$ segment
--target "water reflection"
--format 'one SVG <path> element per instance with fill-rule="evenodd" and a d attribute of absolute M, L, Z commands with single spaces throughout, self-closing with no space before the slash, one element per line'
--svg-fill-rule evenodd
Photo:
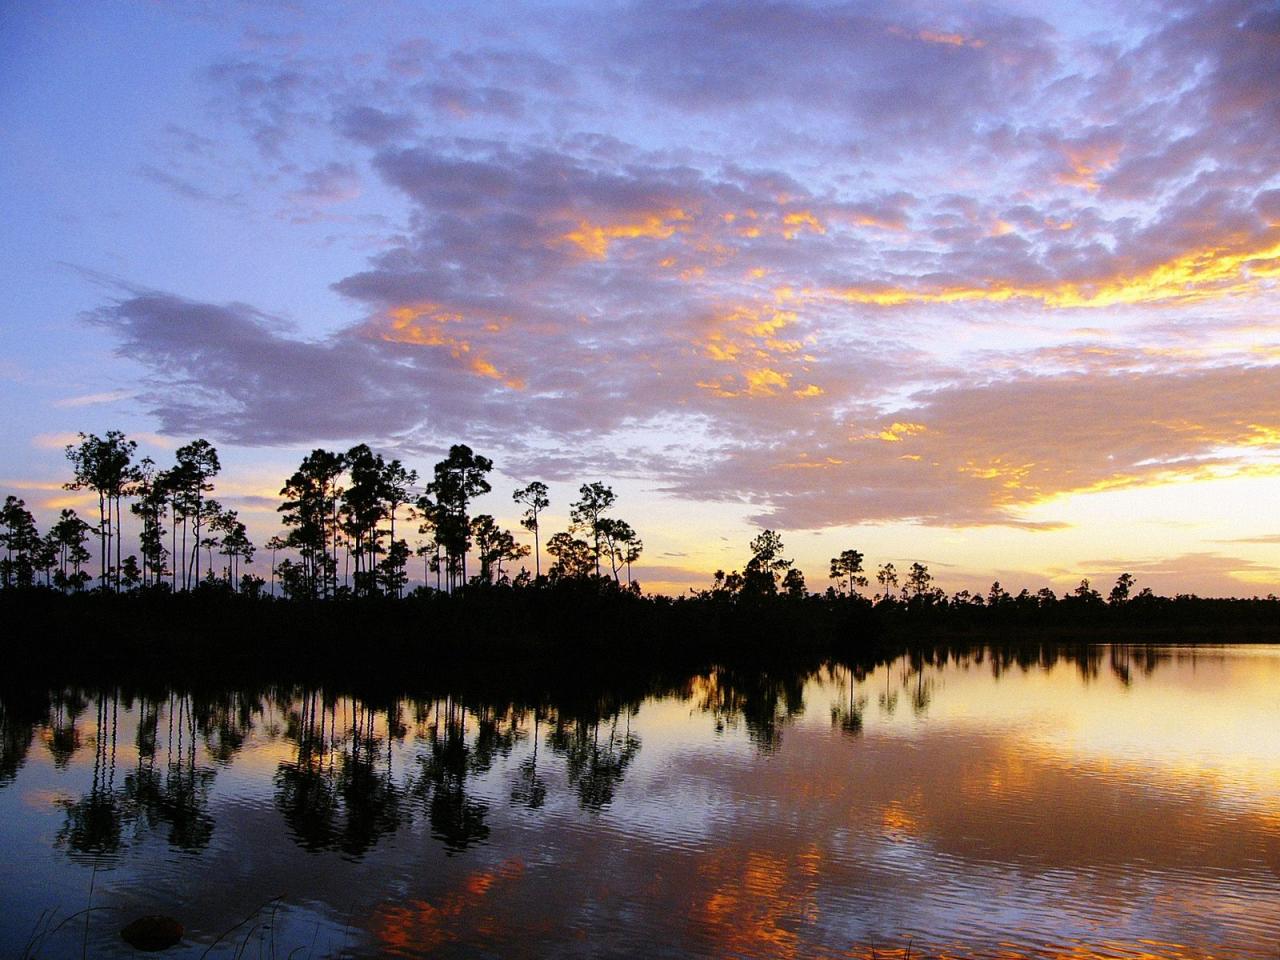
<path fill-rule="evenodd" d="M 1280 934 L 1280 746 L 1266 735 L 1280 718 L 1280 648 L 953 647 L 804 671 L 718 669 L 638 695 L 579 690 L 571 700 L 503 701 L 449 692 L 414 697 L 313 687 L 267 687 L 239 690 L 59 690 L 0 694 L 0 840 L 45 873 L 72 913 L 87 866 L 95 866 L 104 909 L 147 912 L 162 890 L 187 924 L 193 957 L 258 904 L 285 893 L 269 924 L 280 955 L 403 954 L 795 956 L 905 956 L 1013 957 L 1265 956 Z M 51 905 L 26 898 L 30 916 L 0 919 L 0 944 L 22 950 L 22 926 Z M 123 953 L 103 922 L 93 953 Z M 15 874 L 0 872 L 0 890 L 17 889 Z"/>

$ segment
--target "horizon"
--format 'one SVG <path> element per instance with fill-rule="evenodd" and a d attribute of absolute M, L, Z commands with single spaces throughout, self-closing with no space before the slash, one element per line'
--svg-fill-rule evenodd
<path fill-rule="evenodd" d="M 646 592 L 680 594 L 746 562 L 749 542 L 764 527 L 777 530 L 814 593 L 824 590 L 829 558 L 856 548 L 871 576 L 881 563 L 925 563 L 943 590 L 1106 588 L 1124 571 L 1161 595 L 1266 596 L 1280 583 L 1280 16 L 1271 2 L 1081 3 L 1046 12 L 1020 0 L 990 6 L 780 2 L 753 8 L 714 0 L 695 4 L 594 3 L 374 8 L 257 6 L 12 4 L 0 13 L 0 172 L 9 186 L 0 275 L 8 294 L 0 364 L 0 494 L 22 496 L 44 530 L 61 507 L 89 502 L 63 489 L 75 434 L 121 429 L 163 467 L 179 445 L 206 436 L 223 455 L 216 496 L 241 515 L 259 549 L 278 529 L 277 492 L 308 450 L 367 444 L 426 475 L 454 442 L 494 459 L 493 492 L 475 504 L 526 541 L 510 491 L 538 479 L 552 488 L 545 531 L 563 530 L 579 483 L 605 482 L 647 547 L 634 573 Z"/>

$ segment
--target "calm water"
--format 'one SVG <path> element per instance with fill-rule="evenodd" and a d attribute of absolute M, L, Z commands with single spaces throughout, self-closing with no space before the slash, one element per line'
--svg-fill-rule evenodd
<path fill-rule="evenodd" d="M 0 953 L 20 957 L 34 933 L 43 957 L 132 955 L 117 931 L 137 915 L 169 913 L 186 925 L 187 938 L 169 954 L 193 957 L 478 956 L 923 957 L 1275 958 L 1280 955 L 1280 646 L 1194 649 L 1106 648 L 1046 654 L 1023 664 L 989 652 L 796 677 L 714 674 L 635 702 L 517 705 L 432 697 L 370 703 L 318 689 L 271 688 L 195 697 L 180 691 L 33 691 L 4 698 L 0 715 Z"/>

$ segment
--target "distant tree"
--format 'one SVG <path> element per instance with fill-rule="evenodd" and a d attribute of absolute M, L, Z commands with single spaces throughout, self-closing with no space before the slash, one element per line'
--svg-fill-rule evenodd
<path fill-rule="evenodd" d="M 221 552 L 227 559 L 227 581 L 233 591 L 237 591 L 240 580 L 240 562 L 251 564 L 256 548 L 247 535 L 246 525 L 238 519 L 237 511 L 226 511 L 221 513 L 217 519 L 217 528 L 221 535 Z"/>
<path fill-rule="evenodd" d="M 36 581 L 42 580 L 44 587 L 53 587 L 52 575 L 57 565 L 59 551 L 56 539 L 51 531 L 44 536 L 35 535 L 34 541 L 31 553 L 31 562 Z"/>
<path fill-rule="evenodd" d="M 1073 592 L 1072 597 L 1078 602 L 1091 605 L 1096 604 L 1100 604 L 1102 600 L 1101 594 L 1092 588 L 1089 581 L 1086 577 Z"/>
<path fill-rule="evenodd" d="M 855 596 L 858 588 L 863 588 L 867 586 L 868 580 L 863 574 L 863 553 L 853 549 L 846 549 L 830 560 L 829 578 L 836 581 L 839 585 L 840 592 L 850 596 Z"/>
<path fill-rule="evenodd" d="M 514 491 L 512 500 L 525 506 L 526 510 L 521 520 L 521 525 L 534 534 L 535 576 L 540 578 L 540 561 L 539 518 L 541 511 L 550 505 L 547 485 L 539 481 L 534 481 L 525 486 Z"/>
<path fill-rule="evenodd" d="M 782 556 L 783 544 L 780 535 L 774 531 L 766 529 L 750 542 L 750 548 L 752 555 L 745 567 L 743 573 L 742 593 L 757 596 L 765 595 L 770 596 L 776 595 L 779 583 L 794 562 Z"/>
<path fill-rule="evenodd" d="M 471 521 L 471 533 L 481 563 L 480 581 L 487 584 L 503 581 L 503 564 L 528 555 L 529 548 L 516 542 L 514 536 L 511 532 L 500 527 L 491 515 L 479 515 Z"/>
<path fill-rule="evenodd" d="M 493 571 L 496 564 L 497 544 L 501 531 L 494 518 L 486 513 L 470 519 L 470 535 L 476 548 L 480 564 L 479 580 L 487 585 L 493 583 Z"/>
<path fill-rule="evenodd" d="M 442 578 L 443 564 L 441 539 L 438 533 L 438 522 L 441 512 L 429 494 L 424 493 L 415 500 L 415 515 L 419 522 L 418 533 L 423 538 L 417 550 L 417 555 L 424 558 L 424 586 L 426 586 L 428 572 L 435 572 L 437 581 L 436 591 L 443 589 Z"/>
<path fill-rule="evenodd" d="M 547 551 L 555 560 L 549 572 L 551 579 L 582 579 L 590 576 L 593 569 L 594 559 L 591 545 L 584 540 L 574 537 L 568 532 L 558 532 L 548 539 Z"/>
<path fill-rule="evenodd" d="M 741 573 L 735 570 L 727 574 L 721 569 L 715 571 L 712 587 L 709 592 L 703 595 L 715 600 L 724 601 L 730 600 L 743 591 L 744 579 Z"/>
<path fill-rule="evenodd" d="M 498 582 L 507 582 L 508 578 L 503 568 L 508 563 L 512 564 L 529 555 L 531 549 L 527 545 L 518 543 L 510 530 L 502 529 L 495 547 L 496 578 Z M 524 582 L 527 586 L 528 577 L 527 571 L 522 567 L 524 571 Z"/>
<path fill-rule="evenodd" d="M 1131 592 L 1136 580 L 1130 573 L 1125 572 L 1118 577 L 1109 595 L 1108 602 L 1113 605 L 1122 605 L 1130 599 Z"/>
<path fill-rule="evenodd" d="M 410 551 L 407 542 L 396 538 L 396 522 L 399 508 L 409 502 L 413 486 L 418 480 L 418 472 L 405 468 L 399 459 L 395 459 L 386 464 L 383 474 L 383 495 L 386 501 L 386 512 L 390 523 L 389 534 L 390 545 L 381 573 L 385 589 L 398 597 L 402 596 L 404 585 L 407 581 L 406 566 Z"/>
<path fill-rule="evenodd" d="M 643 540 L 637 536 L 628 544 L 624 556 L 627 566 L 627 573 L 629 584 L 634 588 L 639 588 L 632 576 L 632 564 L 638 560 L 643 553 L 644 545 Z"/>
<path fill-rule="evenodd" d="M 57 545 L 59 570 L 55 577 L 55 583 L 60 589 L 81 590 L 88 577 L 80 568 L 92 558 L 85 546 L 91 529 L 88 523 L 79 518 L 73 509 L 62 509 L 58 520 L 50 532 Z"/>
<path fill-rule="evenodd" d="M 184 553 L 187 520 L 191 520 L 193 545 L 191 550 L 194 573 L 189 581 L 184 575 L 184 585 L 189 586 L 200 582 L 200 547 L 208 549 L 210 537 L 205 535 L 205 527 L 218 516 L 218 510 L 211 510 L 205 502 L 205 494 L 213 490 L 212 478 L 220 471 L 220 463 L 216 449 L 207 440 L 198 439 L 177 449 L 175 454 L 177 463 L 170 475 L 172 483 L 176 483 L 184 517 Z M 184 555 L 184 570 L 187 561 Z"/>
<path fill-rule="evenodd" d="M 600 482 L 595 482 L 580 486 L 580 499 L 571 505 L 570 517 L 573 529 L 591 537 L 592 551 L 596 576 L 600 576 L 601 543 L 605 528 L 606 519 L 605 512 L 616 502 L 616 496 L 610 487 Z"/>
<path fill-rule="evenodd" d="M 36 566 L 35 555 L 42 545 L 33 516 L 25 507 L 25 501 L 10 494 L 6 499 L 0 513 L 0 542 L 4 544 L 5 555 L 0 571 L 0 579 L 5 587 L 29 587 L 33 585 Z"/>
<path fill-rule="evenodd" d="M 619 582 L 619 571 L 626 566 L 628 583 L 631 583 L 630 564 L 638 559 L 643 549 L 643 544 L 632 527 L 625 521 L 619 519 L 603 518 L 600 522 L 600 532 L 603 544 L 603 552 L 608 558 L 612 575 L 616 584 Z"/>
<path fill-rule="evenodd" d="M 804 575 L 798 568 L 792 567 L 786 571 L 781 584 L 784 595 L 794 599 L 804 599 L 807 595 L 807 589 Z"/>
<path fill-rule="evenodd" d="M 469 505 L 473 499 L 491 491 L 491 486 L 486 478 L 493 466 L 491 459 L 475 454 L 469 446 L 459 444 L 451 447 L 448 458 L 435 464 L 433 480 L 428 484 L 427 494 L 434 497 L 436 537 L 444 546 L 451 578 L 457 578 L 457 582 L 466 583 L 466 555 L 470 544 Z"/>
<path fill-rule="evenodd" d="M 1011 604 L 1013 600 L 1012 596 L 1005 590 L 998 581 L 994 581 L 989 590 L 987 597 L 987 605 L 992 608 L 995 608 L 1006 605 Z"/>
<path fill-rule="evenodd" d="M 248 573 L 244 573 L 241 578 L 238 589 L 241 594 L 250 598 L 250 599 L 257 600 L 261 598 L 266 582 L 262 577 Z"/>
<path fill-rule="evenodd" d="M 307 600 L 314 599 L 317 595 L 317 585 L 315 572 L 303 561 L 296 563 L 286 557 L 279 565 L 277 569 L 283 594 L 286 598 L 298 600 Z"/>
<path fill-rule="evenodd" d="M 340 508 L 343 532 L 351 542 L 355 565 L 355 594 L 371 595 L 376 589 L 376 569 L 384 532 L 380 528 L 381 521 L 387 516 L 386 485 L 386 464 L 381 454 L 376 454 L 364 443 L 350 449 L 345 456 L 349 479 Z"/>
<path fill-rule="evenodd" d="M 324 597 L 336 592 L 338 520 L 338 505 L 341 494 L 339 480 L 345 468 L 345 459 L 342 454 L 315 448 L 302 462 L 299 469 L 287 481 L 280 494 L 286 499 L 278 509 L 283 514 L 282 521 L 289 531 L 285 542 L 299 553 L 298 569 L 290 568 L 290 580 L 284 584 L 290 596 Z M 335 546 L 330 554 L 330 539 Z"/>
<path fill-rule="evenodd" d="M 140 585 L 143 579 L 143 574 L 135 555 L 131 554 L 125 558 L 121 567 L 121 582 L 126 589 L 132 589 Z"/>
<path fill-rule="evenodd" d="M 926 598 L 931 594 L 933 577 L 929 572 L 927 566 L 918 562 L 914 562 L 909 571 L 907 580 L 902 589 L 904 599 L 913 598 L 917 599 Z"/>
<path fill-rule="evenodd" d="M 265 547 L 270 550 L 272 555 L 270 577 L 270 596 L 275 597 L 276 563 L 276 555 L 279 550 L 287 548 L 288 545 L 285 539 L 278 535 L 274 535 L 266 542 Z"/>
<path fill-rule="evenodd" d="M 385 555 L 378 565 L 375 571 L 378 586 L 385 595 L 399 598 L 403 596 L 403 591 L 408 579 L 407 567 L 410 551 L 408 544 L 404 539 L 392 539 L 387 549 Z"/>
<path fill-rule="evenodd" d="M 880 589 L 879 598 L 886 600 L 891 599 L 897 594 L 899 585 L 896 569 L 892 562 L 887 562 L 878 569 L 876 578 Z"/>
<path fill-rule="evenodd" d="M 164 482 L 165 475 L 157 471 L 154 461 L 149 457 L 144 457 L 139 463 L 134 473 L 134 482 L 130 492 L 137 500 L 130 507 L 131 512 L 141 520 L 142 526 L 139 541 L 142 560 L 142 584 L 149 587 L 158 584 L 164 576 L 167 553 L 164 543 L 165 531 L 163 525 L 168 509 L 169 493 Z"/>
<path fill-rule="evenodd" d="M 121 527 L 119 503 L 133 478 L 132 458 L 137 446 L 136 442 L 128 440 L 121 431 L 108 431 L 104 439 L 92 434 L 79 433 L 79 443 L 66 445 L 65 452 L 74 469 L 74 479 L 64 486 L 70 490 L 88 489 L 98 494 L 100 523 L 98 529 L 100 544 L 100 586 L 106 590 L 110 566 L 110 549 L 114 538 L 115 544 L 117 579 L 116 586 L 119 590 L 120 542 Z M 113 504 L 115 512 L 114 521 L 112 517 Z"/>

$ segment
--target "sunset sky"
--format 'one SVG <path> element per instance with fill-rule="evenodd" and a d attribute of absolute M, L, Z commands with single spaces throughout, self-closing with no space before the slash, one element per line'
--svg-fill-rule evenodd
<path fill-rule="evenodd" d="M 552 484 L 546 532 L 563 528 L 579 483 L 603 479 L 647 546 L 636 576 L 647 589 L 681 592 L 743 562 L 760 527 L 777 528 L 813 589 L 825 589 L 828 558 L 853 546 L 874 566 L 924 561 L 947 590 L 1109 584 L 1125 569 L 1158 592 L 1251 595 L 1280 590 L 1280 7 L 1272 0 L 1229 2 L 630 3 L 110 3 L 13 0 L 0 7 L 0 403 L 0 493 L 21 495 L 46 524 L 60 506 L 89 502 L 59 489 L 70 473 L 61 449 L 79 431 L 124 430 L 163 465 L 177 445 L 204 435 L 223 456 L 218 498 L 240 511 L 259 544 L 278 529 L 275 493 L 306 451 L 364 441 L 424 472 L 456 441 L 495 459 L 494 493 L 477 506 L 515 526 L 511 489 L 537 478 Z"/>

